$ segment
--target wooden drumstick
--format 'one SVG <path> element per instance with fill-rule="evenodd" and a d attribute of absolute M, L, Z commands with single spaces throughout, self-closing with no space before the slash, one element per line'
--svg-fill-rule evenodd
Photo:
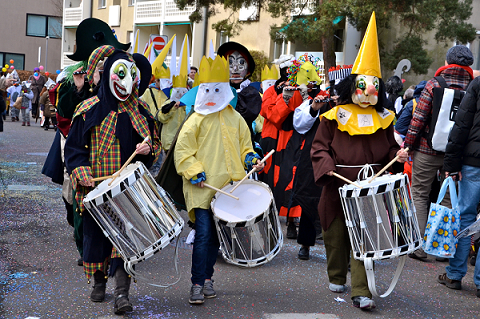
<path fill-rule="evenodd" d="M 204 186 L 211 189 L 216 191 L 220 193 L 235 199 L 238 200 L 239 200 L 239 198 L 217 188 L 208 184 L 204 183 Z"/>
<path fill-rule="evenodd" d="M 107 179 L 112 178 L 113 175 L 106 175 L 108 176 L 99 177 L 91 179 L 91 181 L 95 182 L 100 181 L 106 180 Z"/>
<path fill-rule="evenodd" d="M 382 169 L 371 179 L 367 182 L 370 183 L 379 176 L 395 162 L 398 160 L 399 156 L 398 155 L 393 159 Z M 409 148 L 408 147 L 403 150 L 406 152 L 408 152 Z"/>
<path fill-rule="evenodd" d="M 112 175 L 112 180 L 108 185 L 110 186 L 113 182 L 133 159 L 137 154 L 135 150 L 133 153 L 127 160 L 120 169 L 119 171 Z M 140 145 L 141 146 L 148 142 L 148 141 L 150 138 L 151 137 L 147 135 L 147 136 Z"/>
<path fill-rule="evenodd" d="M 233 187 L 230 191 L 231 194 L 243 181 L 244 181 L 252 174 L 256 171 L 256 168 L 253 168 L 248 174 Z M 276 150 L 272 149 L 257 165 L 265 162 L 275 151 Z"/>
<path fill-rule="evenodd" d="M 341 175 L 334 172 L 332 172 L 332 175 L 352 185 L 356 186 L 356 187 L 361 189 L 362 188 L 361 186 L 346 178 Z"/>

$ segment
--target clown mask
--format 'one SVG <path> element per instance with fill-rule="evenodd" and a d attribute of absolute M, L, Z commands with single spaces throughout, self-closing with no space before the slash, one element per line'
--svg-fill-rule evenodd
<path fill-rule="evenodd" d="M 229 55 L 229 61 L 230 77 L 232 82 L 235 83 L 240 83 L 247 76 L 248 70 L 248 63 L 246 59 L 237 51 L 234 51 L 233 53 Z"/>
<path fill-rule="evenodd" d="M 196 97 L 194 108 L 195 112 L 203 115 L 207 115 L 213 113 L 223 110 L 230 102 L 234 97 L 231 89 L 229 83 L 225 82 L 218 82 L 214 83 L 200 83 Z"/>
<path fill-rule="evenodd" d="M 296 85 L 300 85 L 304 84 L 307 85 L 310 83 L 314 82 L 317 84 L 321 84 L 321 80 L 318 74 L 314 65 L 309 61 L 307 61 L 301 65 L 299 72 L 298 70 L 297 81 Z"/>
<path fill-rule="evenodd" d="M 137 82 L 137 78 L 138 72 L 135 63 L 124 59 L 120 59 L 114 62 L 110 70 L 110 74 L 109 86 L 111 91 L 115 98 L 121 101 L 126 101 L 132 92 L 134 86 Z"/>
<path fill-rule="evenodd" d="M 187 88 L 175 87 L 173 87 L 171 92 L 170 99 L 172 101 L 179 102 L 180 100 L 187 91 L 188 91 Z"/>
<path fill-rule="evenodd" d="M 378 77 L 374 76 L 366 75 L 358 75 L 355 81 L 356 85 L 355 87 L 355 91 L 352 96 L 353 103 L 365 108 L 371 105 L 376 105 L 378 101 L 379 85 L 379 81 Z"/>

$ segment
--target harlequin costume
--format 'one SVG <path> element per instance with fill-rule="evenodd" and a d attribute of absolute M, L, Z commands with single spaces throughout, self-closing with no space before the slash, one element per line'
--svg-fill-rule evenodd
<path fill-rule="evenodd" d="M 65 147 L 65 162 L 71 177 L 76 201 L 83 219 L 84 238 L 83 243 L 84 270 L 87 278 L 94 276 L 95 284 L 91 297 L 92 301 L 103 301 L 105 288 L 107 268 L 110 260 L 109 275 L 115 276 L 117 284 L 115 291 L 115 313 L 119 314 L 133 309 L 128 300 L 130 281 L 123 268 L 123 261 L 90 214 L 85 212 L 83 198 L 93 188 L 81 186 L 79 182 L 87 182 L 90 176 L 94 178 L 115 174 L 136 149 L 136 145 L 149 136 L 150 153 L 146 155 L 137 154 L 135 159 L 144 163 L 148 169 L 155 161 L 160 151 L 160 144 L 154 120 L 150 113 L 146 104 L 138 98 L 139 92 L 144 93 L 151 76 L 151 67 L 146 58 L 139 54 L 131 55 L 112 46 L 102 46 L 94 51 L 89 59 L 87 75 L 90 85 L 93 81 L 93 73 L 99 60 L 108 57 L 104 65 L 104 71 L 98 95 L 88 99 L 79 104 L 73 116 L 73 122 Z M 140 86 L 136 84 L 139 72 L 141 76 Z"/>
<path fill-rule="evenodd" d="M 318 208 L 327 256 L 327 271 L 330 283 L 329 290 L 344 293 L 349 260 L 351 264 L 352 299 L 354 306 L 364 309 L 374 309 L 375 305 L 368 287 L 367 279 L 363 262 L 354 259 L 351 253 L 351 246 L 342 208 L 338 188 L 344 185 L 343 181 L 327 174 L 333 171 L 351 180 L 356 180 L 358 172 L 365 163 L 372 165 L 374 171 L 378 171 L 396 156 L 399 147 L 394 138 L 393 113 L 383 108 L 384 86 L 381 80 L 381 74 L 376 31 L 375 18 L 373 13 L 351 74 L 335 87 L 340 96 L 340 105 L 325 113 L 321 120 L 312 145 L 311 156 L 316 183 L 323 188 Z"/>

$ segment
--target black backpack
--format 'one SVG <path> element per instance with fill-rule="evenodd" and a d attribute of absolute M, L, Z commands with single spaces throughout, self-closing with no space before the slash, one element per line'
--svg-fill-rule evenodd
<path fill-rule="evenodd" d="M 432 115 L 429 124 L 429 130 L 426 136 L 428 146 L 434 150 L 440 152 L 445 152 L 449 134 L 454 124 L 457 111 L 462 100 L 466 93 L 463 88 L 457 85 L 448 86 L 444 78 L 438 75 L 435 79 L 436 79 L 440 86 L 433 88 Z M 454 88 L 461 88 L 459 90 Z"/>

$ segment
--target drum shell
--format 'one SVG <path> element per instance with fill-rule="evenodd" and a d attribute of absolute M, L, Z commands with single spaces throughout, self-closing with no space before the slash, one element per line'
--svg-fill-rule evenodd
<path fill-rule="evenodd" d="M 184 223 L 168 194 L 157 184 L 142 162 L 128 165 L 112 186 L 108 186 L 112 179 L 104 181 L 85 197 L 84 202 L 86 208 L 94 218 L 104 233 L 109 239 L 125 261 L 134 264 L 147 259 L 166 246 L 181 233 Z"/>
<path fill-rule="evenodd" d="M 339 188 L 346 223 L 349 233 L 354 258 L 360 260 L 370 258 L 377 260 L 392 258 L 411 253 L 421 246 L 422 242 L 415 210 L 409 187 L 408 175 L 402 174 L 380 176 L 374 183 L 370 184 L 366 181 L 357 182 L 363 188 L 360 189 L 350 185 Z"/>
<path fill-rule="evenodd" d="M 239 203 L 223 194 L 217 193 L 211 202 L 211 206 L 214 216 L 214 220 L 224 259 L 229 263 L 244 267 L 253 267 L 261 265 L 273 259 L 279 252 L 283 244 L 283 236 L 277 210 L 275 204 L 271 190 L 265 183 L 253 180 L 246 180 L 231 194 L 240 198 Z M 251 195 L 258 191 L 262 192 L 257 196 L 267 196 L 269 198 L 259 203 Z M 247 216 L 241 216 L 236 215 L 234 209 L 244 210 L 246 206 L 250 209 Z M 229 209 L 233 210 L 231 218 L 227 218 L 224 214 L 220 214 L 223 209 Z M 227 193 L 238 183 L 236 182 L 221 189 Z M 246 201 L 250 201 L 255 205 L 243 205 Z M 220 210 L 220 204 L 225 206 Z"/>

